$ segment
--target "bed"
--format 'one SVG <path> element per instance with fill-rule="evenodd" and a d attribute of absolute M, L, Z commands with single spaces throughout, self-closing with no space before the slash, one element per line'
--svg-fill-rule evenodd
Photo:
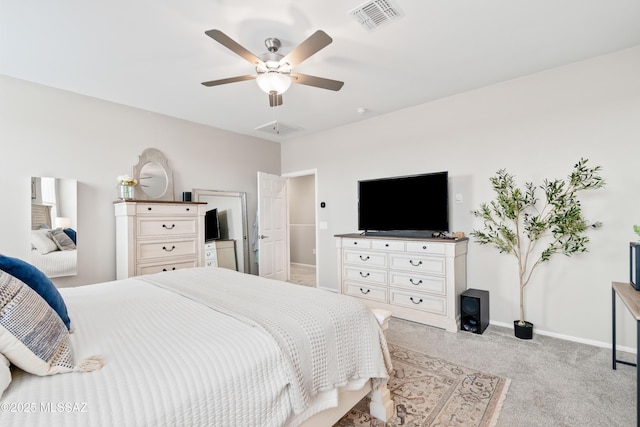
<path fill-rule="evenodd" d="M 34 375 L 12 366 L 11 380 L 0 399 L 0 426 L 86 426 L 90 425 L 147 426 L 265 426 L 332 425 L 343 413 L 369 393 L 374 415 L 388 419 L 393 406 L 386 389 L 386 380 L 392 368 L 383 333 L 376 317 L 358 301 L 343 295 L 258 277 L 225 269 L 205 267 L 179 270 L 78 287 L 58 290 L 67 308 L 72 333 L 68 334 L 75 362 L 99 359 L 102 368 L 80 373 L 78 366 L 70 367 L 70 372 L 43 376 Z"/>
<path fill-rule="evenodd" d="M 51 205 L 32 204 L 31 209 L 31 216 L 32 220 L 31 229 L 31 251 L 30 262 L 49 277 L 51 278 L 75 275 L 77 271 L 77 255 L 75 230 L 69 229 L 60 229 L 52 228 Z"/>

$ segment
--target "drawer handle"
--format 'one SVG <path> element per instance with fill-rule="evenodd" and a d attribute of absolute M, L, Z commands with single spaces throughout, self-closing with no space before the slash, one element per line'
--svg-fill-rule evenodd
<path fill-rule="evenodd" d="M 175 228 L 175 224 L 172 224 L 171 227 L 169 227 L 165 224 L 163 224 L 162 227 L 168 230 L 172 230 L 171 229 Z"/>
<path fill-rule="evenodd" d="M 414 266 L 420 266 L 422 263 L 422 261 L 419 261 L 416 263 L 415 264 L 413 260 L 410 260 L 411 265 Z"/>
<path fill-rule="evenodd" d="M 362 261 L 367 261 L 371 258 L 368 256 L 364 257 L 361 255 L 359 256 Z"/>
<path fill-rule="evenodd" d="M 426 244 L 425 246 L 422 247 L 423 250 L 426 250 L 427 248 Z"/>
<path fill-rule="evenodd" d="M 410 282 L 414 285 L 417 285 L 415 286 L 422 284 L 422 280 L 419 280 L 416 282 L 415 283 L 413 278 L 410 278 Z"/>
<path fill-rule="evenodd" d="M 187 207 L 186 210 L 188 213 L 190 210 L 190 208 Z"/>
<path fill-rule="evenodd" d="M 419 304 L 423 302 L 424 301 L 420 298 L 417 303 L 416 300 L 415 302 L 413 297 L 410 297 L 411 302 L 415 304 Z"/>
<path fill-rule="evenodd" d="M 389 244 L 387 243 L 386 242 L 385 247 L 389 247 Z"/>
<path fill-rule="evenodd" d="M 162 271 L 170 271 L 168 270 L 165 268 L 164 267 Z M 176 268 L 174 267 L 170 270 L 176 270 Z"/>
<path fill-rule="evenodd" d="M 149 207 L 147 208 L 149 212 L 150 211 L 152 210 L 152 207 Z"/>
<path fill-rule="evenodd" d="M 364 288 L 360 288 L 360 290 L 362 293 L 366 295 L 366 294 L 370 293 L 371 290 L 369 289 L 366 290 L 366 292 L 362 289 Z"/>
<path fill-rule="evenodd" d="M 166 249 L 168 248 L 165 246 L 162 247 L 162 249 L 168 252 L 170 252 L 174 250 L 176 248 L 174 244 L 170 249 Z"/>
<path fill-rule="evenodd" d="M 368 273 L 364 274 L 361 272 L 359 272 L 360 276 L 364 278 L 369 277 L 370 275 L 370 273 L 366 272 Z"/>

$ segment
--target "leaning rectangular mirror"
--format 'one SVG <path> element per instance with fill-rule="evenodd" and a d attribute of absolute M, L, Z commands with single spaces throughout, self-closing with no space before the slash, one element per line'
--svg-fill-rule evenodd
<path fill-rule="evenodd" d="M 245 192 L 236 192 L 213 190 L 193 189 L 193 196 L 194 201 L 207 203 L 207 211 L 211 211 L 215 209 L 217 218 L 216 225 L 219 229 L 216 238 L 219 241 L 233 241 L 235 244 L 235 248 L 237 263 L 237 270 L 246 273 L 250 273 L 249 249 L 248 234 L 248 224 Z"/>
<path fill-rule="evenodd" d="M 30 262 L 51 278 L 77 275 L 77 181 L 73 179 L 64 179 L 52 177 L 31 177 L 31 199 Z"/>

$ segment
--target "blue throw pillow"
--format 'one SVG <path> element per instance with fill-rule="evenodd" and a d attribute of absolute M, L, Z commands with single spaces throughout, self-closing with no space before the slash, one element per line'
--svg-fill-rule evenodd
<path fill-rule="evenodd" d="M 67 328 L 70 329 L 70 320 L 65 302 L 52 281 L 41 271 L 32 265 L 19 259 L 6 256 L 0 254 L 0 269 L 9 274 L 15 277 L 27 285 L 39 294 L 61 318 Z"/>
<path fill-rule="evenodd" d="M 76 231 L 70 228 L 66 228 L 62 230 L 64 231 L 64 233 L 72 240 L 74 244 L 77 244 L 76 239 Z"/>

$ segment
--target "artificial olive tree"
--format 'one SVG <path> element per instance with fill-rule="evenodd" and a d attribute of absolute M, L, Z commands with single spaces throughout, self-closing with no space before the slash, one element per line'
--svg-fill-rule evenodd
<path fill-rule="evenodd" d="M 514 176 L 501 169 L 490 180 L 497 197 L 493 201 L 481 204 L 480 209 L 472 211 L 473 215 L 483 220 L 483 228 L 470 232 L 477 243 L 494 245 L 501 253 L 513 255 L 518 263 L 520 295 L 520 325 L 525 325 L 524 310 L 524 289 L 530 282 L 533 273 L 539 265 L 547 261 L 555 254 L 560 253 L 569 256 L 575 253 L 586 252 L 589 240 L 585 232 L 590 228 L 597 228 L 602 224 L 598 222 L 590 223 L 584 218 L 580 202 L 577 197 L 581 191 L 597 189 L 604 186 L 605 182 L 599 174 L 601 166 L 587 167 L 588 159 L 580 159 L 567 179 L 544 180 L 542 185 L 536 186 L 530 182 L 525 183 L 524 190 L 515 185 Z M 544 199 L 538 199 L 536 192 L 539 188 L 544 194 Z"/>

